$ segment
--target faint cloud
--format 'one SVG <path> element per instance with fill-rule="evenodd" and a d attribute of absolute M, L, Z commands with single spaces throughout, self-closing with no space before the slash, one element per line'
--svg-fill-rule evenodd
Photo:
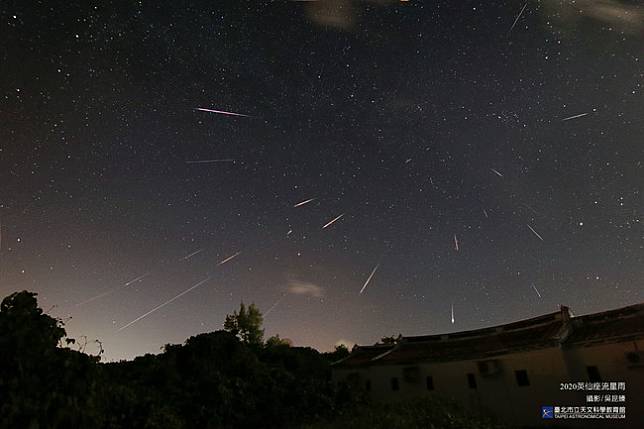
<path fill-rule="evenodd" d="M 302 295 L 311 297 L 320 298 L 324 296 L 324 290 L 321 286 L 308 282 L 293 279 L 288 281 L 288 292 L 292 294 L 298 295 Z"/>
<path fill-rule="evenodd" d="M 550 0 L 546 2 L 549 14 L 554 13 L 566 21 L 575 21 L 581 18 L 586 17 L 601 21 L 619 30 L 632 33 L 637 33 L 644 27 L 644 7 L 632 4 L 627 4 L 619 0 L 580 0 L 565 2 L 565 6 L 558 0 Z"/>
<path fill-rule="evenodd" d="M 307 3 L 306 8 L 306 14 L 311 21 L 321 26 L 333 28 L 341 30 L 349 30 L 353 28 L 360 13 L 360 8 L 364 8 L 371 4 L 382 6 L 399 3 L 399 0 L 362 0 L 358 1 L 346 0 L 321 0 L 317 1 L 305 0 L 298 0 Z"/>

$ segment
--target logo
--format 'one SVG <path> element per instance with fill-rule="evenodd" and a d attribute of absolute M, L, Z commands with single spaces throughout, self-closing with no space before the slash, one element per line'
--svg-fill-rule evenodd
<path fill-rule="evenodd" d="M 541 415 L 542 419 L 553 419 L 554 417 L 554 407 L 552 406 L 542 406 L 541 409 Z"/>

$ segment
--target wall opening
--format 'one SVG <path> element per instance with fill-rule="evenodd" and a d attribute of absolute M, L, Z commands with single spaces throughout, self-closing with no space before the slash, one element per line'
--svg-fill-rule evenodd
<path fill-rule="evenodd" d="M 392 379 L 391 377 L 391 387 L 392 391 L 399 391 L 400 389 L 399 381 L 397 377 L 393 377 Z"/>
<path fill-rule="evenodd" d="M 426 387 L 428 391 L 432 391 L 434 390 L 434 386 L 433 377 L 431 376 L 427 376 L 426 379 Z"/>
<path fill-rule="evenodd" d="M 473 373 L 468 373 L 467 376 L 468 385 L 470 389 L 477 389 L 477 384 L 475 376 Z"/>
<path fill-rule="evenodd" d="M 528 376 L 527 370 L 516 370 L 515 373 L 516 381 L 518 386 L 529 386 L 530 384 Z"/>

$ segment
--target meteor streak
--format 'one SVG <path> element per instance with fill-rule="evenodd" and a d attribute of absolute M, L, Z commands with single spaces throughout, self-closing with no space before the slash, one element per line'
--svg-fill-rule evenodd
<path fill-rule="evenodd" d="M 201 160 L 194 160 L 186 161 L 186 164 L 204 164 L 211 163 L 230 162 L 234 162 L 234 159 L 228 158 L 226 159 L 221 159 Z"/>
<path fill-rule="evenodd" d="M 453 324 L 455 323 L 454 310 L 454 306 L 455 305 L 451 304 L 451 323 Z"/>
<path fill-rule="evenodd" d="M 380 264 L 377 264 L 374 268 L 369 276 L 365 282 L 362 288 L 359 293 L 359 295 L 361 295 L 373 277 L 378 269 Z"/>
<path fill-rule="evenodd" d="M 148 272 L 125 283 L 124 286 L 128 286 L 131 284 L 143 279 L 151 274 L 151 272 Z"/>
<path fill-rule="evenodd" d="M 318 198 L 312 198 L 305 200 L 296 204 L 293 206 L 294 208 L 297 207 L 304 205 L 313 201 L 317 199 Z"/>
<path fill-rule="evenodd" d="M 279 299 L 274 302 L 268 310 L 264 313 L 264 317 L 265 317 L 273 311 L 286 296 L 285 292 Z"/>
<path fill-rule="evenodd" d="M 223 111 L 211 109 L 203 108 L 194 108 L 197 110 L 207 112 L 220 114 L 232 116 L 247 117 L 251 117 L 248 115 L 238 113 Z"/>
<path fill-rule="evenodd" d="M 495 169 L 491 168 L 490 170 L 500 177 L 504 177 L 503 176 L 500 172 Z"/>
<path fill-rule="evenodd" d="M 203 252 L 204 249 L 200 249 L 187 255 L 179 259 L 182 260 L 187 260 L 200 253 Z"/>
<path fill-rule="evenodd" d="M 115 287 L 107 291 L 102 293 L 76 304 L 76 307 L 83 306 L 81 305 L 87 304 L 101 298 L 109 295 L 115 292 L 120 289 L 127 287 L 132 284 L 143 279 L 143 278 L 147 277 L 152 274 L 152 272 L 148 272 L 127 282 L 120 286 Z"/>
<path fill-rule="evenodd" d="M 454 234 L 454 238 L 455 250 L 458 251 L 459 251 L 459 244 L 456 234 Z"/>
<path fill-rule="evenodd" d="M 562 119 L 562 121 L 566 121 L 578 118 L 583 117 L 589 114 L 590 113 L 581 113 L 583 114 L 579 114 L 575 115 Z"/>
<path fill-rule="evenodd" d="M 77 304 L 76 303 L 76 307 L 78 307 L 91 302 L 108 295 L 116 291 L 116 289 L 112 289 L 105 292 L 88 299 Z"/>
<path fill-rule="evenodd" d="M 321 228 L 324 229 L 328 227 L 344 216 L 344 213 L 338 216 L 330 221 Z"/>
<path fill-rule="evenodd" d="M 544 241 L 544 240 L 541 235 L 537 232 L 536 232 L 534 228 L 528 224 L 526 224 L 531 231 L 542 241 Z"/>
<path fill-rule="evenodd" d="M 541 295 L 534 284 L 533 282 L 531 285 L 534 290 L 538 296 L 540 299 L 541 297 Z"/>
<path fill-rule="evenodd" d="M 177 299 L 195 289 L 203 284 L 209 280 L 210 280 L 210 276 L 192 286 L 169 300 L 161 304 L 144 314 L 138 317 L 124 326 L 118 329 L 118 333 L 119 332 L 125 329 L 156 311 L 171 303 Z"/>
<path fill-rule="evenodd" d="M 239 251 L 232 255 L 219 262 L 217 265 L 218 266 L 222 265 L 226 263 L 235 258 L 241 254 L 241 251 Z"/>
<path fill-rule="evenodd" d="M 508 36 L 513 29 L 522 15 L 528 3 L 526 2 L 521 10 L 517 16 L 508 32 Z"/>

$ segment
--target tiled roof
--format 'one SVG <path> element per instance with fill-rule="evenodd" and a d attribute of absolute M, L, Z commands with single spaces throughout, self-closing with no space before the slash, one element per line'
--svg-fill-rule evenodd
<path fill-rule="evenodd" d="M 439 335 L 404 337 L 394 346 L 390 345 L 360 346 L 355 347 L 350 356 L 334 364 L 336 368 L 360 367 L 373 365 L 410 364 L 421 362 L 433 362 L 483 359 L 516 352 L 562 346 L 564 347 L 590 343 L 612 341 L 644 337 L 644 303 L 625 308 L 577 317 L 571 317 L 567 307 L 562 307 L 561 311 L 529 319 L 498 326 L 468 331 Z"/>
<path fill-rule="evenodd" d="M 333 364 L 334 366 L 341 367 L 369 366 L 373 359 L 394 348 L 394 345 L 375 345 L 373 346 L 355 346 L 352 350 L 349 356 Z"/>
<path fill-rule="evenodd" d="M 600 343 L 620 341 L 626 341 L 644 337 L 644 304 L 640 304 L 609 311 L 581 316 L 572 319 L 572 332 L 566 341 L 566 345 L 578 345 L 594 343 Z"/>

